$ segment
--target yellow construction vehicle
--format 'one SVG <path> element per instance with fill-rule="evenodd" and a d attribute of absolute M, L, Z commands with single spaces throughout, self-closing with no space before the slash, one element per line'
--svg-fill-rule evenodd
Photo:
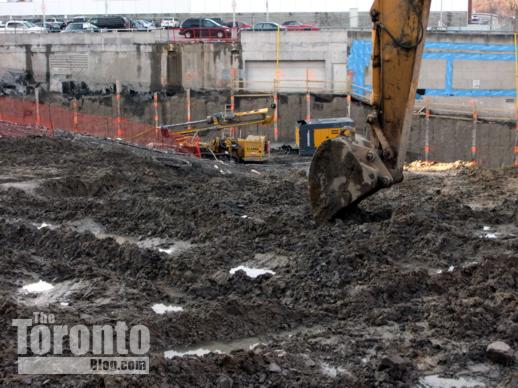
<path fill-rule="evenodd" d="M 227 130 L 234 132 L 243 127 L 256 125 L 257 127 L 261 125 L 267 125 L 273 123 L 273 112 L 277 107 L 273 104 L 268 108 L 264 108 L 257 110 L 242 112 L 233 112 L 229 109 L 212 115 L 203 120 L 193 121 L 170 125 L 165 125 L 161 126 L 162 132 L 170 132 L 177 136 L 205 136 L 211 133 Z M 269 143 L 266 136 L 260 135 L 249 135 L 243 139 L 221 133 L 210 141 L 205 141 L 200 143 L 201 152 L 203 156 L 231 158 L 240 162 L 263 162 L 267 160 L 270 154 Z"/>
<path fill-rule="evenodd" d="M 373 24 L 372 81 L 371 112 L 367 119 L 373 138 L 367 139 L 351 131 L 343 131 L 343 135 L 322 143 L 315 154 L 310 168 L 309 179 L 310 200 L 314 216 L 321 223 L 343 215 L 350 205 L 355 204 L 383 188 L 387 188 L 403 181 L 403 165 L 405 160 L 426 31 L 430 12 L 431 0 L 375 0 L 370 12 Z"/>

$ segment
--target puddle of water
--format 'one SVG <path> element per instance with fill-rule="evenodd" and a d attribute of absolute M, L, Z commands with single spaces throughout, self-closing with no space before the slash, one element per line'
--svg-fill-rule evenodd
<path fill-rule="evenodd" d="M 10 182 L 2 183 L 0 184 L 0 188 L 6 190 L 10 188 L 13 188 L 21 190 L 29 194 L 33 194 L 37 188 L 41 185 L 42 180 L 28 180 L 30 181 L 14 182 Z"/>
<path fill-rule="evenodd" d="M 136 244 L 139 241 L 136 239 L 131 237 L 119 235 L 114 234 L 106 233 L 104 226 L 100 224 L 89 218 L 86 218 L 81 220 L 68 223 L 67 225 L 79 233 L 85 233 L 89 232 L 93 234 L 96 238 L 101 239 L 105 239 L 110 238 L 114 239 L 117 243 L 121 245 L 127 242 Z"/>
<path fill-rule="evenodd" d="M 49 291 L 53 289 L 54 287 L 53 285 L 49 283 L 42 280 L 38 282 L 29 284 L 22 287 L 22 292 L 27 293 L 41 293 Z"/>
<path fill-rule="evenodd" d="M 255 347 L 264 342 L 258 337 L 251 337 L 249 338 L 225 342 L 215 341 L 193 347 L 171 350 L 164 352 L 164 356 L 167 358 L 191 356 L 197 356 L 201 357 L 210 353 L 223 354 L 227 354 L 233 351 L 241 349 L 250 350 L 254 349 Z"/>
<path fill-rule="evenodd" d="M 49 223 L 45 222 L 41 222 L 43 223 L 32 223 L 32 225 L 36 227 L 38 230 L 45 229 L 55 230 L 58 229 L 59 226 Z"/>
<path fill-rule="evenodd" d="M 155 304 L 150 308 L 152 308 L 154 312 L 160 315 L 162 315 L 169 312 L 180 312 L 184 310 L 183 308 L 184 307 L 161 304 Z"/>
<path fill-rule="evenodd" d="M 323 374 L 334 379 L 335 378 L 340 374 L 341 374 L 345 373 L 345 369 L 338 367 L 331 366 L 331 365 L 325 362 L 321 362 L 320 366 L 322 374 Z"/>
<path fill-rule="evenodd" d="M 86 218 L 81 220 L 68 223 L 67 226 L 79 233 L 91 232 L 97 239 L 104 239 L 111 238 L 121 245 L 127 243 L 134 244 L 144 249 L 152 249 L 170 255 L 178 254 L 192 248 L 194 245 L 187 241 L 175 240 L 166 240 L 159 238 L 149 238 L 140 240 L 134 237 L 119 235 L 106 232 L 104 226 L 89 218 Z"/>
<path fill-rule="evenodd" d="M 166 248 L 158 248 L 158 251 L 164 253 L 168 255 L 175 255 L 190 249 L 194 246 L 194 245 L 187 241 L 178 240 L 173 242 L 175 243 Z"/>
<path fill-rule="evenodd" d="M 170 359 L 176 357 L 196 356 L 201 357 L 211 353 L 221 354 L 223 352 L 221 352 L 217 350 L 212 350 L 200 348 L 199 349 L 191 350 L 183 352 L 180 352 L 172 350 L 164 352 L 165 357 Z"/>
<path fill-rule="evenodd" d="M 67 281 L 53 285 L 49 283 L 40 280 L 39 282 L 27 285 L 21 288 L 20 290 L 23 296 L 18 300 L 23 304 L 29 306 L 47 306 L 53 303 L 58 303 L 64 307 L 69 306 L 69 301 L 68 301 L 73 294 L 83 289 L 87 286 L 87 283 L 83 281 L 73 282 L 75 281 Z"/>
<path fill-rule="evenodd" d="M 237 272 L 240 271 L 244 271 L 248 277 L 254 279 L 262 275 L 269 274 L 275 275 L 275 272 L 268 269 L 263 269 L 251 268 L 244 266 L 240 266 L 233 268 L 230 270 L 230 274 L 233 275 Z"/>
<path fill-rule="evenodd" d="M 505 225 L 487 226 L 483 226 L 482 231 L 475 232 L 480 238 L 492 240 L 507 239 L 511 239 L 518 238 L 518 226 L 511 224 L 503 224 Z"/>
<path fill-rule="evenodd" d="M 478 380 L 471 378 L 460 377 L 458 378 L 443 378 L 438 375 L 431 375 L 420 379 L 420 387 L 427 388 L 473 388 L 486 387 L 486 384 Z"/>

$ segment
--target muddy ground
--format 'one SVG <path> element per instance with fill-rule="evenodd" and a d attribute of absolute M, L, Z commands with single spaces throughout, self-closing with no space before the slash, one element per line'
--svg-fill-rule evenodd
<path fill-rule="evenodd" d="M 324 387 L 463 386 L 518 387 L 518 367 L 497 364 L 487 359 L 486 346 L 499 339 L 518 351 L 518 168 L 495 171 L 462 167 L 454 171 L 428 172 L 407 172 L 405 183 L 367 199 L 348 219 L 320 227 L 312 219 L 307 199 L 306 176 L 309 161 L 278 155 L 267 165 L 239 165 L 209 161 L 164 160 L 164 156 L 91 138 L 69 137 L 0 138 L 0 385 L 95 386 L 303 386 Z M 61 324 L 113 324 L 117 321 L 146 325 L 151 333 L 150 374 L 146 376 L 34 376 L 17 374 L 16 331 L 10 320 L 29 317 L 35 311 L 54 313 Z M 51 283 L 55 289 L 38 294 L 19 291 L 25 285 L 42 280 Z M 241 265 L 274 271 L 251 279 L 241 270 L 231 275 L 229 270 Z M 207 355 L 165 358 L 164 351 L 186 352 L 199 349 L 214 350 Z M 151 307 L 156 303 L 182 307 L 184 311 L 156 314 Z"/>

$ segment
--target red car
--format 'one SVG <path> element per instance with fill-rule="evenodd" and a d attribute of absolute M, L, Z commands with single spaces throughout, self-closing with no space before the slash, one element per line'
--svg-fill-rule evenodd
<path fill-rule="evenodd" d="M 249 29 L 253 26 L 251 25 L 243 22 L 237 21 L 236 22 L 236 27 L 240 30 L 245 29 Z M 230 28 L 234 27 L 233 26 L 233 22 L 231 21 L 227 21 L 229 22 L 225 22 L 224 25 Z"/>
<path fill-rule="evenodd" d="M 223 26 L 211 19 L 205 18 L 190 18 L 185 20 L 182 24 L 180 28 L 179 34 L 183 36 L 188 39 L 195 38 L 216 38 L 220 39 L 231 38 L 231 29 L 225 26 Z"/>
<path fill-rule="evenodd" d="M 300 22 L 296 21 L 287 21 L 283 23 L 283 26 L 287 28 L 288 31 L 318 31 L 321 29 L 314 25 L 308 24 L 304 24 Z"/>

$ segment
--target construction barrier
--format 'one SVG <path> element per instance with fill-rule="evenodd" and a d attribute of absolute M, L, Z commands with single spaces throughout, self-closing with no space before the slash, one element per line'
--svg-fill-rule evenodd
<path fill-rule="evenodd" d="M 73 98 L 69 107 L 56 103 L 43 103 L 29 100 L 25 98 L 0 96 L 0 117 L 2 121 L 39 129 L 39 131 L 51 136 L 58 130 L 104 138 L 121 140 L 138 145 L 150 146 L 193 155 L 201 157 L 199 137 L 195 136 L 184 137 L 172 134 L 167 131 L 160 131 L 158 121 L 158 96 L 155 95 L 149 109 L 155 113 L 152 124 L 140 122 L 122 117 L 121 102 L 121 95 L 117 93 L 115 97 L 115 115 L 99 115 L 79 112 L 79 102 Z M 37 131 L 29 131 L 26 133 L 34 133 Z"/>

